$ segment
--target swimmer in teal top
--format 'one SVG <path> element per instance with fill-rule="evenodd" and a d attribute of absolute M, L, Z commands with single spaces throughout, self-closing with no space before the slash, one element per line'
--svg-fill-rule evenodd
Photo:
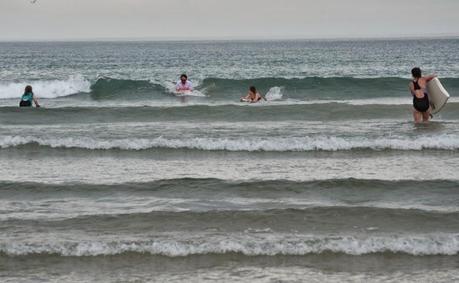
<path fill-rule="evenodd" d="M 36 107 L 40 107 L 36 98 L 33 93 L 32 88 L 29 84 L 28 86 L 26 86 L 24 93 L 21 98 L 21 100 L 19 104 L 20 107 L 31 107 L 32 105 L 32 103 L 33 101 Z"/>

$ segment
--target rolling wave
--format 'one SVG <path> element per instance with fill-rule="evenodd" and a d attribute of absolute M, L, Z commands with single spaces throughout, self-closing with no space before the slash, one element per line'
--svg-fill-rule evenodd
<path fill-rule="evenodd" d="M 0 197 L 3 210 L 0 216 L 0 220 L 34 220 L 42 222 L 53 219 L 57 220 L 78 218 L 78 222 L 82 221 L 108 223 L 111 218 L 100 218 L 105 215 L 117 216 L 119 220 L 130 222 L 131 217 L 137 221 L 142 217 L 144 222 L 152 222 L 159 215 L 160 221 L 167 218 L 174 218 L 182 212 L 196 213 L 194 219 L 206 217 L 213 220 L 220 218 L 223 224 L 226 218 L 240 213 L 240 219 L 248 220 L 262 213 L 276 218 L 284 215 L 286 222 L 293 221 L 299 224 L 291 215 L 316 215 L 328 217 L 329 221 L 333 218 L 328 215 L 340 215 L 340 221 L 346 215 L 351 219 L 358 215 L 372 215 L 372 221 L 376 221 L 376 216 L 403 218 L 410 218 L 409 223 L 422 218 L 423 223 L 442 221 L 456 218 L 459 209 L 456 205 L 458 198 L 456 191 L 459 183 L 455 181 L 442 180 L 428 181 L 391 181 L 348 179 L 334 179 L 323 181 L 296 182 L 279 180 L 275 181 L 260 181 L 240 182 L 215 179 L 184 179 L 161 180 L 143 183 L 129 183 L 109 185 L 82 184 L 49 184 L 14 182 L 0 182 Z M 27 202 L 27 210 L 17 207 L 18 198 Z M 111 205 L 98 201 L 110 196 Z M 418 195 L 416 199 L 411 198 L 413 194 Z M 387 197 L 395 192 L 395 196 Z M 129 199 L 131 203 L 125 201 Z"/>
<path fill-rule="evenodd" d="M 48 241 L 44 240 L 39 242 L 29 241 L 0 241 L 0 252 L 9 256 L 38 255 L 54 254 L 64 256 L 103 256 L 130 253 L 136 253 L 156 255 L 162 255 L 170 257 L 182 257 L 194 255 L 239 253 L 248 256 L 272 256 L 281 255 L 300 256 L 312 254 L 331 253 L 337 253 L 353 255 L 359 255 L 381 253 L 403 253 L 411 255 L 455 255 L 459 253 L 459 234 L 434 234 L 367 236 L 317 236 L 284 234 L 276 235 L 259 233 L 255 235 L 245 234 L 229 234 L 221 236 L 202 235 L 194 238 L 190 236 L 184 239 L 175 239 L 171 236 L 167 237 L 157 237 L 151 240 L 91 240 L 69 241 L 58 240 Z"/>
<path fill-rule="evenodd" d="M 19 99 L 23 93 L 26 85 L 32 85 L 34 92 L 39 98 L 49 98 L 47 99 L 55 98 L 64 97 L 80 93 L 85 93 L 90 91 L 91 87 L 91 82 L 81 76 L 73 76 L 66 80 L 45 80 L 21 82 L 0 83 L 0 99 L 6 99 L 15 98 Z"/>
<path fill-rule="evenodd" d="M 270 209 L 263 205 L 252 203 L 253 209 L 249 207 L 242 209 L 233 206 L 226 209 L 213 208 L 192 210 L 181 208 L 179 204 L 184 201 L 172 198 L 169 204 L 177 207 L 166 209 L 162 208 L 156 205 L 159 209 L 143 207 L 143 211 L 131 209 L 125 206 L 123 212 L 112 211 L 102 206 L 98 206 L 89 201 L 84 202 L 88 206 L 92 206 L 94 210 L 79 211 L 60 208 L 63 214 L 59 217 L 55 211 L 50 210 L 45 214 L 43 208 L 37 213 L 7 213 L 6 217 L 1 217 L 0 227 L 6 228 L 5 231 L 20 229 L 27 227 L 33 229 L 59 230 L 74 229 L 85 231 L 101 232 L 118 234 L 127 232 L 125 226 L 129 225 L 129 231 L 141 233 L 147 231 L 153 232 L 178 231 L 198 231 L 209 229 L 227 233 L 231 232 L 259 230 L 271 232 L 276 231 L 294 231 L 301 233 L 325 231 L 329 233 L 362 232 L 366 233 L 371 232 L 385 233 L 403 228 L 405 232 L 412 231 L 419 232 L 419 223 L 423 224 L 423 232 L 456 232 L 458 227 L 457 219 L 459 212 L 439 211 L 430 209 L 420 210 L 407 207 L 397 208 L 384 208 L 361 206 L 344 206 L 323 204 L 311 207 L 304 205 L 297 205 L 298 208 L 282 208 Z M 111 201 L 112 206 L 122 208 L 117 202 Z M 124 199 L 134 201 L 132 197 L 123 196 Z M 69 202 L 66 204 L 76 208 L 75 203 Z M 151 207 L 155 206 L 155 202 L 150 202 Z M 139 208 L 143 205 L 139 199 Z M 219 205 L 226 205 L 222 200 Z M 161 203 L 166 204 L 166 198 Z"/>
<path fill-rule="evenodd" d="M 295 99 L 308 100 L 361 99 L 405 97 L 409 95 L 407 88 L 409 80 L 400 78 L 368 78 L 334 77 L 327 78 L 319 77 L 308 77 L 304 78 L 265 78 L 238 80 L 214 78 L 207 78 L 197 83 L 196 89 L 211 99 L 224 100 L 236 100 L 247 92 L 249 86 L 254 85 L 263 93 L 267 95 L 268 100 Z M 126 80 L 120 79 L 101 78 L 91 86 L 91 95 L 96 98 L 102 98 L 106 99 L 122 97 L 139 98 L 144 97 L 168 97 L 171 92 L 171 83 L 154 83 L 147 81 Z M 459 91 L 459 79 L 449 78 L 441 80 L 451 93 Z"/>
<path fill-rule="evenodd" d="M 347 179 L 334 179 L 311 181 L 298 181 L 280 180 L 258 181 L 232 181 L 210 178 L 180 178 L 178 179 L 168 179 L 142 183 L 105 184 L 107 185 L 82 183 L 46 184 L 40 183 L 18 182 L 10 182 L 0 181 L 0 193 L 4 193 L 10 191 L 13 196 L 17 193 L 31 194 L 50 193 L 52 194 L 64 191 L 68 193 L 105 193 L 109 194 L 125 190 L 130 194 L 162 192 L 172 191 L 176 196 L 181 190 L 194 196 L 200 192 L 223 192 L 244 193 L 248 197 L 252 192 L 256 197 L 260 192 L 267 193 L 291 193 L 297 196 L 302 192 L 318 192 L 322 195 L 322 190 L 344 192 L 354 195 L 351 191 L 362 193 L 362 195 L 371 192 L 377 192 L 386 194 L 388 191 L 405 192 L 411 197 L 414 193 L 418 194 L 432 192 L 444 195 L 451 193 L 456 193 L 456 188 L 459 187 L 459 181 L 451 180 L 443 180 L 421 181 L 411 180 L 405 181 L 395 180 L 397 181 L 360 179 L 351 178 Z"/>
<path fill-rule="evenodd" d="M 432 137 L 427 136 L 414 138 L 406 137 L 400 137 L 371 139 L 359 137 L 331 137 L 327 136 L 279 138 L 275 137 L 263 138 L 206 138 L 170 139 L 162 137 L 150 138 L 100 139 L 85 137 L 46 138 L 30 136 L 6 136 L 0 137 L 0 148 L 4 149 L 22 146 L 40 146 L 54 148 L 74 148 L 90 150 L 138 150 L 161 149 L 184 149 L 188 150 L 246 152 L 296 152 L 329 151 L 376 150 L 376 151 L 387 150 L 417 151 L 426 150 L 459 150 L 459 136 L 444 134 L 440 136 Z"/>
<path fill-rule="evenodd" d="M 138 99 L 148 97 L 153 95 L 164 94 L 170 92 L 167 88 L 159 84 L 155 84 L 149 81 L 145 80 L 129 80 L 121 79 L 103 78 L 99 78 L 91 87 L 91 97 L 96 100 L 121 99 Z"/>
<path fill-rule="evenodd" d="M 153 106 L 140 106 L 119 105 L 124 103 L 112 101 L 114 107 L 109 107 L 109 103 L 103 102 L 100 107 L 79 105 L 75 107 L 66 107 L 59 102 L 53 109 L 48 105 L 39 109 L 18 109 L 16 100 L 13 107 L 0 107 L 0 125 L 41 125 L 45 124 L 54 125 L 60 125 L 80 123 L 101 123 L 175 121 L 238 122 L 234 124 L 248 123 L 246 121 L 258 121 L 262 123 L 292 121 L 321 121 L 382 120 L 397 120 L 402 123 L 411 119 L 411 110 L 409 105 L 380 105 L 381 101 L 374 100 L 368 101 L 360 101 L 354 100 L 353 103 L 319 102 L 313 105 L 296 101 L 272 102 L 257 105 L 235 104 L 167 104 L 157 103 Z M 435 116 L 431 127 L 450 124 L 459 119 L 459 104 L 452 99 L 441 113 Z M 400 103 L 410 103 L 409 99 L 401 99 Z M 398 101 L 387 101 L 387 103 L 398 103 Z"/>
<path fill-rule="evenodd" d="M 220 100 L 236 100 L 242 95 L 246 93 L 250 85 L 255 85 L 263 94 L 267 94 L 268 98 L 274 100 L 293 98 L 306 100 L 321 99 L 356 99 L 390 97 L 408 97 L 407 85 L 409 80 L 395 77 L 383 78 L 324 77 L 286 78 L 273 78 L 248 79 L 238 80 L 215 78 L 208 78 L 196 83 L 196 89 L 208 98 Z M 152 99 L 169 98 L 173 88 L 172 82 L 154 82 L 154 80 L 139 80 L 103 77 L 97 79 L 91 84 L 89 80 L 77 75 L 67 80 L 41 81 L 35 81 L 16 83 L 6 83 L 0 84 L 0 99 L 19 98 L 26 84 L 32 84 L 38 97 L 45 98 L 55 98 L 68 96 L 81 93 L 90 93 L 90 97 L 95 100 Z M 451 93 L 459 92 L 459 78 L 446 78 L 441 80 Z"/>
<path fill-rule="evenodd" d="M 268 100 L 292 99 L 319 99 L 323 100 L 338 99 L 358 99 L 384 97 L 406 97 L 408 80 L 400 78 L 362 78 L 340 77 L 323 78 L 317 77 L 308 77 L 303 79 L 267 78 L 240 80 L 209 78 L 197 83 L 196 89 L 211 99 L 224 100 L 237 100 L 242 95 L 246 93 L 249 86 L 254 85 L 263 93 L 267 95 Z M 171 89 L 171 83 L 154 83 L 150 81 L 144 81 L 104 78 L 100 78 L 91 87 L 91 96 L 96 99 L 131 98 L 159 98 L 170 97 Z M 442 83 L 453 93 L 459 90 L 459 79 L 444 79 Z"/>

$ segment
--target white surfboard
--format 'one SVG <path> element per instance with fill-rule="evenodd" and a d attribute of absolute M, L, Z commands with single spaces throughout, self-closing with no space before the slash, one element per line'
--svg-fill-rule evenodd
<path fill-rule="evenodd" d="M 197 90 L 192 90 L 194 91 L 189 91 L 175 92 L 175 96 L 180 97 L 206 97 L 206 95 L 201 92 Z"/>
<path fill-rule="evenodd" d="M 433 114 L 437 113 L 444 107 L 448 100 L 450 96 L 449 94 L 443 86 L 438 78 L 433 79 L 427 83 L 427 90 L 431 107 L 431 113 Z"/>
<path fill-rule="evenodd" d="M 176 91 L 175 94 L 177 96 L 190 96 L 192 95 L 192 91 L 191 90 L 188 90 L 184 91 Z"/>

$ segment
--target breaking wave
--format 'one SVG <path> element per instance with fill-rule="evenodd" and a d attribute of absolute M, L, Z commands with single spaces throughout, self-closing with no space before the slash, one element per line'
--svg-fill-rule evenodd
<path fill-rule="evenodd" d="M 341 77 L 307 77 L 305 78 L 265 78 L 236 80 L 216 78 L 207 78 L 195 83 L 197 96 L 218 99 L 237 99 L 246 93 L 250 85 L 256 86 L 262 93 L 267 95 L 268 100 L 289 99 L 287 98 L 313 100 L 319 99 L 332 100 L 388 98 L 408 97 L 407 86 L 408 80 L 400 78 L 363 78 Z M 92 81 L 80 76 L 75 76 L 65 80 L 33 81 L 4 83 L 0 83 L 0 99 L 19 98 L 26 84 L 31 84 L 38 97 L 45 98 L 57 98 L 82 93 L 90 93 L 91 98 L 97 100 L 155 98 L 168 97 L 173 91 L 173 84 L 169 82 L 157 82 L 153 80 L 138 80 L 118 78 L 100 77 Z M 446 78 L 441 80 L 450 93 L 455 93 L 459 88 L 459 78 Z"/>
<path fill-rule="evenodd" d="M 360 137 L 348 137 L 350 138 L 321 136 L 313 137 L 302 137 L 278 138 L 272 137 L 264 138 L 260 137 L 254 138 L 190 138 L 185 140 L 160 137 L 148 139 L 142 138 L 111 139 L 109 140 L 84 137 L 45 138 L 29 136 L 6 136 L 0 137 L 0 148 L 8 148 L 28 145 L 32 146 L 36 145 L 54 148 L 75 148 L 91 150 L 108 150 L 112 149 L 127 150 L 170 149 L 181 149 L 211 151 L 241 151 L 290 152 L 323 151 L 377 150 L 403 150 L 407 151 L 432 150 L 459 150 L 459 138 L 455 135 L 444 135 L 435 137 L 419 137 L 415 138 L 403 137 L 369 139 Z"/>
<path fill-rule="evenodd" d="M 0 252 L 12 256 L 40 254 L 55 254 L 63 256 L 97 256 L 114 255 L 128 253 L 143 253 L 173 257 L 181 257 L 193 255 L 238 253 L 248 256 L 260 256 L 264 255 L 271 256 L 282 255 L 299 256 L 311 254 L 332 253 L 342 253 L 352 255 L 359 255 L 379 253 L 403 253 L 413 255 L 455 255 L 459 253 L 459 235 L 455 234 L 398 235 L 376 236 L 340 236 L 280 235 L 266 234 L 262 233 L 249 234 L 233 234 L 222 236 L 211 236 L 189 237 L 185 239 L 173 239 L 173 236 L 167 237 L 157 237 L 151 240 L 126 240 L 112 241 L 108 240 L 54 241 L 39 242 L 27 241 L 12 241 L 0 243 Z"/>
<path fill-rule="evenodd" d="M 23 93 L 25 86 L 29 84 L 33 86 L 34 93 L 41 98 L 54 98 L 63 97 L 75 94 L 89 92 L 91 87 L 91 83 L 86 79 L 81 76 L 73 76 L 66 80 L 47 80 L 34 81 L 20 82 L 0 83 L 0 99 L 4 99 L 15 98 L 19 99 Z"/>

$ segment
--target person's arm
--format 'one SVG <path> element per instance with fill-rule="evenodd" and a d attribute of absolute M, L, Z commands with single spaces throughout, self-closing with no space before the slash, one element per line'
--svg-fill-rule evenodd
<path fill-rule="evenodd" d="M 246 100 L 250 100 L 250 93 L 249 93 L 245 96 L 243 96 L 239 99 L 242 101 Z"/>
<path fill-rule="evenodd" d="M 410 93 L 413 95 L 411 96 L 415 96 L 416 94 L 416 92 L 414 88 L 414 83 L 412 82 L 409 83 L 409 87 Z"/>
<path fill-rule="evenodd" d="M 178 83 L 177 81 L 176 86 L 175 88 L 178 93 L 181 89 L 179 81 Z"/>
<path fill-rule="evenodd" d="M 437 75 L 433 74 L 433 75 L 426 76 L 423 78 L 427 81 L 425 82 L 428 82 L 437 77 Z"/>
<path fill-rule="evenodd" d="M 36 97 L 35 98 L 35 94 L 33 97 L 33 101 L 35 104 L 35 105 L 37 108 L 40 107 L 40 106 Z"/>
<path fill-rule="evenodd" d="M 193 85 L 190 81 L 189 83 L 188 90 L 191 91 L 193 91 L 194 90 Z"/>

